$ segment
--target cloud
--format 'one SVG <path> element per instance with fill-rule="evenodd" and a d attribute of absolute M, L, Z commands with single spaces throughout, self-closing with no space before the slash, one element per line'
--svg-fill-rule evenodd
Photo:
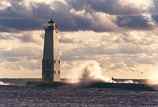
<path fill-rule="evenodd" d="M 107 32 L 103 33 L 89 32 L 79 32 L 68 34 L 63 34 L 64 38 L 72 42 L 61 42 L 61 49 L 63 56 L 62 55 L 63 60 L 71 61 L 74 60 L 81 60 L 87 59 L 85 60 L 96 59 L 97 61 L 97 56 L 103 56 L 99 58 L 102 58 L 109 57 L 112 59 L 116 56 L 118 61 L 122 60 L 126 63 L 130 65 L 137 64 L 153 64 L 157 62 L 157 56 L 156 58 L 157 52 L 157 39 L 156 41 L 157 35 L 157 31 L 129 31 L 128 33 L 126 32 Z M 110 63 L 116 63 L 117 61 L 115 60 Z"/>
<path fill-rule="evenodd" d="M 155 26 L 155 22 L 150 14 L 143 14 L 139 16 L 119 16 L 117 21 L 119 26 L 122 27 L 126 27 L 136 29 L 146 29 L 151 28 Z"/>
<path fill-rule="evenodd" d="M 0 17 L 0 30 L 3 31 L 29 30 L 36 29 L 42 29 L 44 25 L 50 17 L 54 16 L 53 17 L 60 27 L 62 31 L 86 30 L 103 31 L 108 31 L 115 30 L 119 29 L 120 25 L 120 23 L 125 22 L 126 22 L 125 26 L 123 26 L 121 23 L 121 27 L 126 27 L 131 28 L 138 27 L 144 29 L 144 27 L 150 28 L 150 26 L 147 21 L 146 17 L 141 14 L 146 13 L 152 16 L 152 12 L 156 7 L 156 2 L 153 2 L 153 0 L 134 0 L 136 1 L 128 0 L 99 0 L 101 1 L 95 0 L 50 0 L 46 1 L 42 0 L 20 0 L 22 1 L 16 0 L 3 0 L 3 2 L 1 2 L 2 7 L 6 7 L 0 10 L 0 15 L 4 17 Z M 154 17 L 150 17 L 154 24 L 155 24 L 154 20 L 158 19 Z M 136 21 L 141 23 L 132 25 L 134 24 L 132 23 Z M 128 21 L 126 20 L 130 20 L 130 22 Z M 7 3 L 2 3 L 5 2 Z M 10 5 L 5 5 L 8 4 Z"/>
<path fill-rule="evenodd" d="M 149 30 L 145 31 L 131 30 L 133 31 L 121 32 L 100 32 L 86 31 L 88 32 L 83 31 L 68 33 L 63 33 L 62 35 L 65 39 L 69 39 L 69 41 L 74 41 L 72 42 L 61 42 L 62 60 L 62 65 L 63 77 L 67 72 L 71 74 L 71 70 L 74 71 L 74 70 L 78 64 L 75 65 L 71 62 L 76 62 L 81 61 L 79 62 L 86 63 L 88 59 L 89 60 L 97 61 L 100 65 L 103 70 L 103 74 L 104 72 L 106 76 L 109 76 L 121 78 L 148 78 L 149 74 L 152 72 L 152 68 L 156 66 L 157 66 L 157 59 L 158 61 L 157 52 L 158 47 L 157 36 L 158 32 L 155 30 L 147 31 Z"/>
<path fill-rule="evenodd" d="M 108 76 L 108 75 L 113 76 L 120 77 L 118 76 L 130 77 L 130 75 L 134 77 L 138 77 L 143 76 L 148 72 L 148 68 L 144 71 L 143 67 L 149 68 L 157 64 L 158 56 L 157 52 L 158 46 L 158 38 L 157 36 L 158 32 L 155 30 L 148 31 L 143 31 L 131 30 L 133 31 L 119 32 L 99 32 L 89 31 L 67 32 L 61 32 L 60 42 L 60 50 L 62 54 L 62 65 L 61 63 L 62 76 L 75 68 L 77 64 L 73 66 L 73 62 L 80 61 L 80 63 L 86 64 L 86 62 L 90 60 L 98 62 L 103 70 L 103 73 Z M 41 36 L 44 32 L 36 31 L 26 31 L 22 32 L 8 33 L 4 32 L 0 34 L 0 68 L 2 72 L 0 74 L 5 74 L 5 76 L 9 75 L 14 74 L 14 75 L 25 72 L 27 77 L 28 75 L 40 76 L 41 70 L 42 51 L 43 47 L 43 40 Z M 80 65 L 85 67 L 83 69 L 87 67 L 86 65 Z M 36 75 L 35 74 L 36 71 Z"/>
<path fill-rule="evenodd" d="M 131 14 L 137 14 L 143 12 L 149 12 L 152 7 L 153 3 L 153 1 L 151 0 L 134 0 L 136 1 L 130 0 L 102 0 L 99 1 L 95 0 L 79 0 L 81 1 L 75 0 L 69 0 L 69 4 L 70 4 L 75 8 L 79 10 L 85 8 L 91 8 L 97 11 L 100 11 L 112 14 L 128 14 L 126 15 Z"/>
<path fill-rule="evenodd" d="M 15 78 L 18 74 L 20 76 L 18 77 L 25 76 L 31 76 L 36 77 L 40 75 L 41 69 L 42 48 L 43 41 L 41 36 L 39 35 L 43 34 L 39 31 L 28 31 L 24 32 L 17 32 L 11 33 L 1 32 L 0 35 L 0 66 L 1 74 L 0 72 L 1 77 L 6 77 L 10 75 L 11 76 L 15 75 Z M 35 73 L 36 71 L 36 75 Z"/>

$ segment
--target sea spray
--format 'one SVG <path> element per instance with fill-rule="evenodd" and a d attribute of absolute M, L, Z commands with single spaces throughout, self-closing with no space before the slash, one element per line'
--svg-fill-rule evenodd
<path fill-rule="evenodd" d="M 158 66 L 156 65 L 157 66 L 153 66 L 153 67 L 149 73 L 148 76 L 149 76 L 146 82 L 148 85 L 158 85 Z"/>
<path fill-rule="evenodd" d="M 6 85 L 4 86 L 11 85 L 10 83 L 5 83 L 7 82 L 0 81 L 0 85 Z"/>
<path fill-rule="evenodd" d="M 71 69 L 69 69 L 67 74 L 65 74 L 66 76 L 66 82 L 71 83 L 89 83 L 95 81 L 110 82 L 112 81 L 111 77 L 109 77 L 105 75 L 104 74 L 104 73 L 98 62 L 93 60 L 87 60 L 89 61 L 85 60 L 87 61 L 77 61 L 73 62 L 72 66 L 71 64 Z"/>

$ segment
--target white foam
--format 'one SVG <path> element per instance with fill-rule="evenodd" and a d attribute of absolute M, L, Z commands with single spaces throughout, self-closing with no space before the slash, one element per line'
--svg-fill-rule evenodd
<path fill-rule="evenodd" d="M 0 81 L 0 85 L 6 85 L 4 86 L 9 85 L 10 85 L 10 83 L 6 83 L 2 81 Z"/>

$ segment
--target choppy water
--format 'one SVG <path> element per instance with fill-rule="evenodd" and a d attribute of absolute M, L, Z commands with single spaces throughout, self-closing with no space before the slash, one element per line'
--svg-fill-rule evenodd
<path fill-rule="evenodd" d="M 50 88 L 42 87 L 35 88 L 27 87 L 21 87 L 13 86 L 15 87 L 5 86 L 0 86 L 0 107 L 158 107 L 158 91 L 135 91 L 121 90 L 101 88 L 84 88 L 66 87 Z"/>

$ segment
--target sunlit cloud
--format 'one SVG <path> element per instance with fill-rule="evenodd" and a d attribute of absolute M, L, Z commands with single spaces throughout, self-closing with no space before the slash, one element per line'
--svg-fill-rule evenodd
<path fill-rule="evenodd" d="M 131 7 L 132 6 L 134 8 L 138 8 L 142 10 L 142 11 L 146 11 L 147 12 L 148 10 L 148 13 L 150 9 L 154 6 L 153 1 L 154 0 L 119 0 L 119 3 L 123 6 L 125 7 L 130 6 Z"/>

